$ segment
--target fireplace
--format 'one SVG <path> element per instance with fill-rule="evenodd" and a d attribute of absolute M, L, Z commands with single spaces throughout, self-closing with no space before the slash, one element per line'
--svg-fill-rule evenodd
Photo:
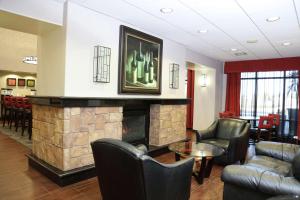
<path fill-rule="evenodd" d="M 149 124 L 150 120 L 149 113 L 149 105 L 127 105 L 123 107 L 123 111 L 122 132 L 122 140 L 135 145 L 140 144 L 145 144 L 147 147 L 149 144 Z"/>

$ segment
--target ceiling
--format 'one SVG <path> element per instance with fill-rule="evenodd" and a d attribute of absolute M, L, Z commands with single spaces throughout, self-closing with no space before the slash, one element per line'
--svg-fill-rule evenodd
<path fill-rule="evenodd" d="M 113 0 L 109 1 L 87 0 L 68 0 L 95 11 L 111 16 L 131 25 L 136 26 L 152 34 L 174 41 L 183 45 L 190 49 L 213 58 L 224 61 L 245 60 L 275 58 L 300 56 L 300 0 L 162 0 L 158 1 L 148 0 Z M 164 14 L 159 10 L 162 8 L 172 8 L 173 12 L 169 14 Z M 275 16 L 281 17 L 278 21 L 272 22 L 267 22 L 266 19 Z M 247 43 L 247 40 L 257 40 L 257 43 Z M 289 42 L 292 44 L 288 46 L 282 45 L 283 42 Z M 199 30 L 207 30 L 207 33 L 199 33 Z M 245 51 L 246 55 L 234 55 Z M 56 0 L 54 1 L 64 2 L 64 0 Z M 238 50 L 232 52 L 233 48 Z"/>
<path fill-rule="evenodd" d="M 11 30 L 0 27 L 0 70 L 16 71 L 21 72 L 25 72 L 36 73 L 36 65 L 28 64 L 21 62 L 25 56 L 36 56 L 37 52 L 37 35 L 30 34 Z"/>
<path fill-rule="evenodd" d="M 43 34 L 44 32 L 48 32 L 55 29 L 59 27 L 58 25 L 52 24 L 27 17 L 19 15 L 4 11 L 0 10 L 0 27 L 4 28 L 32 34 L 39 35 Z"/>

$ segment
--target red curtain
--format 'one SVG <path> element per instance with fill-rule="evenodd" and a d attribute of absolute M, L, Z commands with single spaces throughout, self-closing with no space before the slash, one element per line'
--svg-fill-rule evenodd
<path fill-rule="evenodd" d="M 186 124 L 186 128 L 193 128 L 193 123 L 194 99 L 194 89 L 195 75 L 194 70 L 188 70 L 187 75 L 187 98 L 190 98 L 191 100 L 190 104 L 187 105 L 187 113 Z"/>
<path fill-rule="evenodd" d="M 300 80 L 298 80 L 298 118 L 297 127 L 297 131 L 298 141 L 300 138 L 300 107 L 299 109 L 300 105 Z M 299 76 L 300 75 L 300 71 L 298 71 Z"/>
<path fill-rule="evenodd" d="M 240 80 L 241 74 L 239 73 L 230 73 L 228 74 L 227 75 L 227 79 L 226 98 L 226 103 L 225 110 L 233 112 L 235 115 L 236 116 L 240 116 L 240 92 L 241 78 Z"/>
<path fill-rule="evenodd" d="M 233 73 L 248 72 L 269 71 L 277 71 L 296 70 L 300 70 L 300 57 L 291 57 L 289 58 L 268 59 L 260 60 L 256 60 L 240 61 L 226 62 L 224 68 L 224 73 Z"/>

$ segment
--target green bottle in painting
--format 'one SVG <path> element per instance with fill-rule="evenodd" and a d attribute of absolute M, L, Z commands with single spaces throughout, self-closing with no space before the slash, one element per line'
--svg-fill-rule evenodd
<path fill-rule="evenodd" d="M 144 65 L 143 67 L 144 61 L 144 57 L 142 53 L 142 42 L 140 42 L 139 45 L 139 51 L 136 57 L 137 63 L 137 80 L 140 82 L 144 81 L 143 80 L 143 71 L 144 67 L 143 69 Z"/>
<path fill-rule="evenodd" d="M 137 82 L 137 62 L 136 60 L 137 52 L 135 49 L 133 52 L 133 58 L 131 64 L 131 74 L 132 82 L 135 83 Z"/>
<path fill-rule="evenodd" d="M 149 67 L 149 82 L 152 83 L 154 78 L 154 70 L 153 57 L 153 53 L 151 50 L 150 55 L 150 59 L 148 69 Z"/>
<path fill-rule="evenodd" d="M 145 57 L 144 72 L 144 82 L 146 85 L 149 81 L 149 65 L 148 67 L 149 59 L 149 52 L 147 52 Z"/>

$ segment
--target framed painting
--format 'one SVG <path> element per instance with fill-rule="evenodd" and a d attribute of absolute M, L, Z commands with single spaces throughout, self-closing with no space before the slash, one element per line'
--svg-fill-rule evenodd
<path fill-rule="evenodd" d="M 27 87 L 35 87 L 35 80 L 31 79 L 27 79 Z"/>
<path fill-rule="evenodd" d="M 16 86 L 16 78 L 7 78 L 7 86 Z"/>
<path fill-rule="evenodd" d="M 18 86 L 22 86 L 20 87 L 25 86 L 25 79 L 22 79 L 18 78 Z"/>
<path fill-rule="evenodd" d="M 144 94 L 161 94 L 161 83 L 162 61 L 163 40 L 158 38 L 122 25 L 120 27 L 119 61 L 119 93 L 128 93 L 135 94 L 139 93 Z"/>

